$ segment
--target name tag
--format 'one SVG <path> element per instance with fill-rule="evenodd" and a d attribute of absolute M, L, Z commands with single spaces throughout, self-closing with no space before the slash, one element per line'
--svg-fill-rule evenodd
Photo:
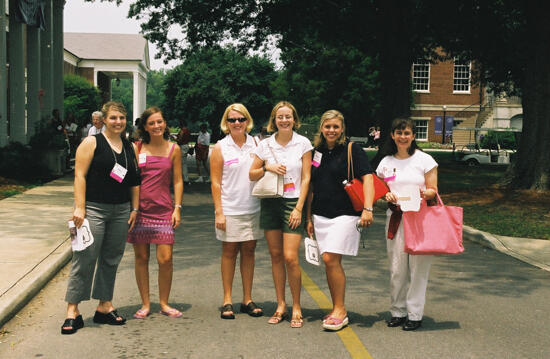
<path fill-rule="evenodd" d="M 315 151 L 312 162 L 312 165 L 316 167 L 320 167 L 319 166 L 321 162 L 322 157 L 322 153 Z"/>
<path fill-rule="evenodd" d="M 138 157 L 138 166 L 141 167 L 145 167 L 146 165 L 146 153 L 140 153 Z"/>
<path fill-rule="evenodd" d="M 292 177 L 290 176 L 285 176 L 284 179 L 284 184 L 283 189 L 284 193 L 294 191 L 296 188 Z"/>
<path fill-rule="evenodd" d="M 239 162 L 239 158 L 235 158 L 224 162 L 224 165 L 228 166 L 232 164 L 235 164 Z"/>
<path fill-rule="evenodd" d="M 117 163 L 116 162 L 110 174 L 110 176 L 118 182 L 121 183 L 125 177 L 127 173 L 128 170 L 122 166 Z"/>

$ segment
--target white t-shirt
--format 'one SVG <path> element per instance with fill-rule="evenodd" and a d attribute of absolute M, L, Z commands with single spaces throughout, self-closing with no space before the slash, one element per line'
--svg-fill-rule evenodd
<path fill-rule="evenodd" d="M 284 186 L 285 190 L 283 196 L 285 198 L 298 198 L 300 194 L 302 163 L 302 158 L 304 154 L 312 150 L 313 148 L 309 140 L 305 137 L 294 132 L 291 140 L 284 146 L 279 145 L 276 141 L 276 134 L 273 135 L 259 143 L 255 153 L 260 159 L 266 162 L 266 164 L 279 163 L 286 166 L 286 173 L 284 177 Z M 273 158 L 272 150 L 275 155 L 275 159 Z"/>
<path fill-rule="evenodd" d="M 221 194 L 222 208 L 225 215 L 238 215 L 254 213 L 260 211 L 260 200 L 251 195 L 254 182 L 249 181 L 249 170 L 253 161 L 256 145 L 252 137 L 248 135 L 245 143 L 240 147 L 234 143 L 232 136 L 228 135 L 219 142 L 223 160 L 223 165 L 221 187 Z"/>
<path fill-rule="evenodd" d="M 91 136 L 104 132 L 105 128 L 105 125 L 103 125 L 101 129 L 98 129 L 94 126 L 91 127 L 88 132 L 88 136 Z"/>
<path fill-rule="evenodd" d="M 428 154 L 417 149 L 414 154 L 408 158 L 404 159 L 398 159 L 393 156 L 385 156 L 379 164 L 376 170 L 377 175 L 382 178 L 389 179 L 394 176 L 396 177 L 386 182 L 392 192 L 399 194 L 399 191 L 411 186 L 416 186 L 420 189 L 425 189 L 425 174 L 438 165 L 436 161 Z"/>
<path fill-rule="evenodd" d="M 210 143 L 210 134 L 207 132 L 199 132 L 198 138 L 197 139 L 197 143 L 208 146 Z"/>

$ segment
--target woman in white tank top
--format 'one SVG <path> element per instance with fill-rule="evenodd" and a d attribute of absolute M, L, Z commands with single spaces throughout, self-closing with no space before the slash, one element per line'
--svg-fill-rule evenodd
<path fill-rule="evenodd" d="M 255 260 L 255 251 L 257 239 L 264 237 L 259 225 L 260 201 L 251 195 L 253 184 L 249 179 L 248 172 L 253 160 L 253 153 L 257 145 L 255 140 L 248 133 L 253 127 L 253 121 L 248 111 L 244 105 L 236 103 L 227 107 L 223 115 L 220 125 L 221 130 L 228 135 L 218 142 L 213 149 L 210 161 L 211 182 L 211 188 L 215 211 L 215 220 L 216 236 L 222 243 L 221 269 L 224 294 L 221 319 L 235 319 L 231 292 L 237 257 L 240 251 L 241 258 L 240 265 L 243 287 L 243 298 L 240 310 L 254 317 L 258 317 L 263 315 L 262 309 L 253 302 L 251 297 Z"/>

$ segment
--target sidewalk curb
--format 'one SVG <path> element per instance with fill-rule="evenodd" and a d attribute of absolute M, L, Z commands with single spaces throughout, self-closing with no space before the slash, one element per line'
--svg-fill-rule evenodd
<path fill-rule="evenodd" d="M 488 248 L 493 249 L 522 261 L 547 271 L 550 271 L 550 265 L 541 262 L 537 260 L 522 254 L 512 248 L 505 243 L 505 237 L 494 235 L 490 233 L 481 231 L 463 224 L 463 236 L 464 238 Z"/>
<path fill-rule="evenodd" d="M 0 297 L 0 327 L 10 320 L 15 315 L 72 259 L 72 253 L 71 240 L 67 238 L 21 279 L 12 287 Z"/>

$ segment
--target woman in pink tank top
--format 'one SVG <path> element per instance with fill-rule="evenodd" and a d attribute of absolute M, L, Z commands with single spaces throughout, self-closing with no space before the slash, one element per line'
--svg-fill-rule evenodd
<path fill-rule="evenodd" d="M 134 143 L 142 178 L 139 200 L 139 211 L 135 226 L 128 236 L 128 242 L 133 244 L 135 256 L 135 267 L 136 279 L 142 302 L 142 306 L 133 316 L 137 319 L 145 319 L 150 313 L 149 284 L 148 264 L 150 253 L 150 245 L 155 243 L 159 272 L 159 298 L 161 310 L 161 314 L 174 318 L 181 317 L 182 313 L 168 304 L 168 299 L 171 287 L 173 270 L 172 251 L 174 240 L 174 230 L 180 223 L 183 188 L 181 165 L 181 152 L 179 146 L 168 141 L 169 131 L 161 111 L 158 107 L 150 107 L 143 112 L 139 121 L 138 128 L 142 142 Z M 175 205 L 171 200 L 170 183 L 173 182 Z"/>

